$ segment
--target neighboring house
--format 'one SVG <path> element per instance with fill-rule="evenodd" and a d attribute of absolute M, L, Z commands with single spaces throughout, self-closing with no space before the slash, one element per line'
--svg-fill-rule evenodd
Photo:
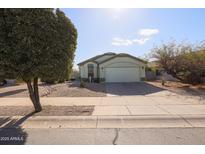
<path fill-rule="evenodd" d="M 92 78 L 92 81 L 99 82 L 138 82 L 145 79 L 145 71 L 146 63 L 145 61 L 131 55 L 123 53 L 118 54 L 110 52 L 104 54 L 93 57 L 78 64 L 79 67 L 80 77 L 82 80 L 87 81 Z"/>

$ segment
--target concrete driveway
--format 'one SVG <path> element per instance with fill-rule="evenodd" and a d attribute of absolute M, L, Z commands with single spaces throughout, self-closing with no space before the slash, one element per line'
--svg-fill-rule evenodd
<path fill-rule="evenodd" d="M 145 82 L 135 82 L 133 83 L 106 83 L 106 90 L 107 96 L 124 96 L 141 95 L 147 95 L 164 91 L 166 90 L 152 85 Z"/>

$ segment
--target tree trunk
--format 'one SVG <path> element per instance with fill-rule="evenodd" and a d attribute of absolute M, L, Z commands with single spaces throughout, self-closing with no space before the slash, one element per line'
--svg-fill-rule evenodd
<path fill-rule="evenodd" d="M 38 83 L 38 77 L 35 77 L 33 81 L 34 94 L 35 94 L 36 101 L 40 103 L 39 100 L 39 96 Z"/>
<path fill-rule="evenodd" d="M 176 74 L 175 72 L 168 69 L 164 68 L 168 74 L 172 75 L 173 77 L 183 82 L 183 79 Z"/>
<path fill-rule="evenodd" d="M 27 81 L 26 84 L 27 82 L 27 86 L 29 91 L 29 95 L 32 102 L 34 106 L 35 110 L 35 112 L 40 112 L 42 109 L 39 99 L 38 88 L 38 77 L 37 79 L 35 78 L 33 82 L 33 86 L 32 87 L 31 81 Z"/>

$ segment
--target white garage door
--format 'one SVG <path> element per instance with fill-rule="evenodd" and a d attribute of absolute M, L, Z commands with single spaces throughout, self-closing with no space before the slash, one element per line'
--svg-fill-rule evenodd
<path fill-rule="evenodd" d="M 137 67 L 130 67 L 126 68 L 106 68 L 105 71 L 105 78 L 106 82 L 136 82 L 140 81 L 139 72 L 139 68 Z"/>

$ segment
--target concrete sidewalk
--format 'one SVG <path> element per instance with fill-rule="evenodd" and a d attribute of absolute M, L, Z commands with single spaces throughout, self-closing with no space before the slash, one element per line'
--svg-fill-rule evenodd
<path fill-rule="evenodd" d="M 93 112 L 91 116 L 32 116 L 25 120 L 20 126 L 23 128 L 156 128 L 163 127 L 161 128 L 178 127 L 205 127 L 205 105 L 204 100 L 197 99 L 184 97 L 175 97 L 171 96 L 168 98 L 156 96 L 124 96 L 122 97 L 67 97 L 41 98 L 42 105 L 62 106 L 85 105 L 94 105 L 95 107 Z M 0 98 L 0 106 L 31 106 L 32 104 L 29 98 Z M 12 127 L 15 125 L 6 125 L 13 121 L 17 121 L 24 117 L 21 116 L 5 117 L 0 117 L 0 121 L 8 120 L 0 126 L 1 128 L 8 127 Z"/>
<path fill-rule="evenodd" d="M 171 97 L 166 99 L 163 97 L 154 97 L 138 96 L 134 96 L 128 97 L 125 96 L 121 97 L 67 97 L 41 98 L 41 104 L 44 106 L 50 105 L 53 106 L 65 106 L 94 105 L 95 107 L 92 116 L 146 116 L 151 115 L 149 116 L 158 115 L 205 115 L 205 104 L 204 100 L 199 100 L 191 98 L 181 97 L 180 98 L 176 97 Z M 33 106 L 29 98 L 0 98 L 0 106 Z"/>

